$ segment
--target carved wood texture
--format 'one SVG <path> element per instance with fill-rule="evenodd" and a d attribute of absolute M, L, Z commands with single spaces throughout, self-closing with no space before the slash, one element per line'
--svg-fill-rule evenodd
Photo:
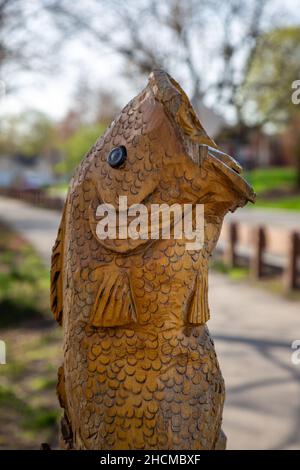
<path fill-rule="evenodd" d="M 123 109 L 121 113 L 83 159 L 72 180 L 52 258 L 51 306 L 56 320 L 63 325 L 64 337 L 63 367 L 59 371 L 58 395 L 64 411 L 61 442 L 63 448 L 86 449 L 205 449 L 224 448 L 225 440 L 221 432 L 222 413 L 225 393 L 224 384 L 211 338 L 206 325 L 209 315 L 207 292 L 208 261 L 219 235 L 224 214 L 255 198 L 252 190 L 239 174 L 239 166 L 227 155 L 210 152 L 207 146 L 217 150 L 217 146 L 206 134 L 182 89 L 167 73 L 158 70 L 151 73 L 147 87 Z M 104 201 L 117 207 L 119 195 L 128 197 L 128 204 L 143 203 L 149 207 L 153 203 L 205 203 L 205 240 L 203 248 L 197 251 L 186 251 L 186 240 L 99 240 L 95 234 L 97 206 Z M 127 148 L 127 161 L 119 168 L 111 168 L 105 159 L 113 148 L 122 145 Z"/>

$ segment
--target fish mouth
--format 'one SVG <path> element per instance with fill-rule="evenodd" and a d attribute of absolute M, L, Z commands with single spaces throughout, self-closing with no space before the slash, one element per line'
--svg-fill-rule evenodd
<path fill-rule="evenodd" d="M 254 203 L 256 199 L 256 195 L 253 189 L 246 180 L 242 177 L 242 168 L 238 162 L 234 158 L 218 149 L 205 145 L 199 145 L 199 166 L 203 165 L 207 160 L 217 171 L 221 171 L 223 174 L 229 181 L 234 190 L 239 194 L 240 194 L 246 203 L 248 201 Z"/>
<path fill-rule="evenodd" d="M 205 162 L 210 163 L 217 172 L 221 172 L 228 180 L 228 184 L 236 191 L 244 202 L 245 205 L 247 201 L 255 202 L 256 196 L 252 188 L 242 176 L 242 168 L 234 158 L 224 152 L 222 152 L 212 138 L 207 134 L 185 92 L 175 80 L 168 74 L 162 70 L 154 70 L 149 77 L 149 84 L 156 99 L 162 103 L 168 115 L 173 122 L 181 139 L 184 148 L 187 154 L 198 167 L 201 167 Z"/>
<path fill-rule="evenodd" d="M 243 170 L 241 166 L 233 157 L 218 149 L 208 146 L 204 145 L 200 145 L 199 148 L 199 152 L 201 155 L 201 152 L 208 153 L 210 156 L 215 158 L 222 162 L 222 163 L 226 165 L 238 174 L 241 174 Z M 204 148 L 207 147 L 207 150 Z"/>

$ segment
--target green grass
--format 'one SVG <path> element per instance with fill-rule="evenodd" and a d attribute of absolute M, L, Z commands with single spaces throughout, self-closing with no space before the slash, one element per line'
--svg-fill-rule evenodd
<path fill-rule="evenodd" d="M 47 428 L 56 424 L 58 416 L 58 411 L 44 407 L 33 407 L 23 400 L 16 395 L 11 389 L 0 386 L 0 407 L 10 407 L 12 412 L 16 412 L 21 415 L 21 427 L 25 430 L 33 430 L 38 431 Z"/>
<path fill-rule="evenodd" d="M 246 177 L 249 182 L 254 188 L 254 189 L 258 194 L 262 194 L 265 192 L 277 189 L 293 189 L 296 183 L 296 172 L 294 168 L 288 167 L 275 167 L 269 168 L 258 169 L 251 171 L 246 172 Z"/>
<path fill-rule="evenodd" d="M 0 223 L 0 339 L 6 342 L 6 358 L 7 364 L 0 366 L 0 430 L 0 449 L 39 449 L 42 442 L 48 442 L 52 448 L 57 446 L 58 430 L 58 418 L 60 414 L 60 409 L 56 394 L 57 370 L 62 358 L 61 345 L 61 331 L 55 323 L 49 310 L 49 273 L 34 250 L 20 237 L 5 226 Z"/>
<path fill-rule="evenodd" d="M 300 191 L 296 192 L 296 169 L 289 167 L 275 167 L 271 168 L 257 169 L 246 173 L 245 176 L 248 181 L 253 187 L 257 195 L 256 205 L 248 207 L 261 207 L 299 211 L 300 209 Z"/>
<path fill-rule="evenodd" d="M 258 196 L 255 205 L 255 207 L 259 207 L 270 208 L 287 210 L 300 211 L 300 196 L 287 197 L 275 198 L 271 200 L 266 199 Z"/>
<path fill-rule="evenodd" d="M 57 183 L 51 186 L 46 189 L 46 193 L 50 196 L 55 197 L 60 197 L 64 198 L 66 197 L 69 185 L 69 183 L 67 182 L 59 182 L 61 183 Z"/>
<path fill-rule="evenodd" d="M 213 258 L 213 260 L 211 264 L 211 268 L 216 271 L 229 276 L 232 280 L 239 281 L 247 279 L 249 276 L 249 271 L 247 268 L 239 267 L 230 267 L 225 264 L 222 260 L 215 258 Z"/>
<path fill-rule="evenodd" d="M 0 327 L 7 327 L 34 318 L 49 316 L 49 272 L 33 249 L 27 244 L 17 235 L 13 233 L 4 226 L 0 225 L 1 238 L 0 241 L 0 309 L 1 313 L 0 320 Z"/>

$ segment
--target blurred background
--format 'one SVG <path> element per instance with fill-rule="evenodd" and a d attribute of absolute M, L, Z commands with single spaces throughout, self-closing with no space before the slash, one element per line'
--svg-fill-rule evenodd
<path fill-rule="evenodd" d="M 227 386 L 224 423 L 230 449 L 300 449 L 300 358 L 295 341 L 300 339 L 300 7 L 295 0 L 165 0 L 84 0 L 0 0 L 0 339 L 6 343 L 6 364 L 0 364 L 0 448 L 38 448 L 42 441 L 57 447 L 59 408 L 55 394 L 56 370 L 61 361 L 61 333 L 52 320 L 49 310 L 49 259 L 70 177 L 84 155 L 126 103 L 145 86 L 148 74 L 155 66 L 167 70 L 186 90 L 206 130 L 224 150 L 239 160 L 258 195 L 256 206 L 242 209 L 227 217 L 212 265 L 210 284 L 211 329 Z"/>

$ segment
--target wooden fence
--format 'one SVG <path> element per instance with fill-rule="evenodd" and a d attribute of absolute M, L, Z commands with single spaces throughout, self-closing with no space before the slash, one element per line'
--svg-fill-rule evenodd
<path fill-rule="evenodd" d="M 230 222 L 229 224 L 225 222 L 221 234 L 217 249 L 222 255 L 224 261 L 228 266 L 233 267 L 247 263 L 252 277 L 258 279 L 280 272 L 287 290 L 300 289 L 300 233 L 283 227 L 261 226 L 255 226 L 244 223 Z"/>
<path fill-rule="evenodd" d="M 16 188 L 0 188 L 0 195 L 8 197 L 16 198 L 34 205 L 50 209 L 59 210 L 63 208 L 64 203 L 64 199 L 60 197 L 53 197 L 46 194 L 43 190 L 39 189 L 23 190 L 19 190 Z"/>

